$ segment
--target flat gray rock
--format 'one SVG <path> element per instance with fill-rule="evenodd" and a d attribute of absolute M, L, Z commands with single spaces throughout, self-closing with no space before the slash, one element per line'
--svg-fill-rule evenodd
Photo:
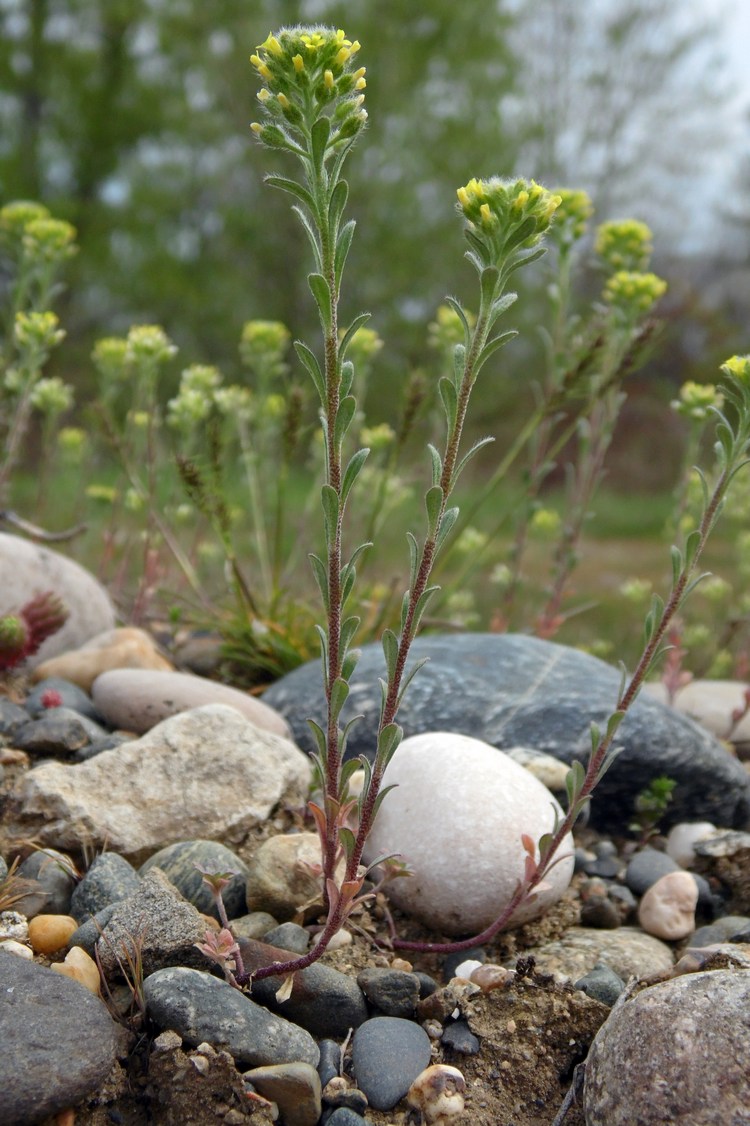
<path fill-rule="evenodd" d="M 28 663 L 32 667 L 53 656 L 78 647 L 97 634 L 115 626 L 115 611 L 107 592 L 91 574 L 74 561 L 48 548 L 7 533 L 0 533 L 0 616 L 16 612 L 35 596 L 50 589 L 59 595 L 69 611 L 68 619 L 62 628 L 45 641 Z"/>
<path fill-rule="evenodd" d="M 524 635 L 478 633 L 417 638 L 411 650 L 410 664 L 424 656 L 430 659 L 411 684 L 398 717 L 406 736 L 432 731 L 452 731 L 479 738 L 502 750 L 522 746 L 542 751 L 570 765 L 574 758 L 585 761 L 589 752 L 591 721 L 603 727 L 616 702 L 620 680 L 618 670 L 579 650 Z M 725 827 L 741 828 L 750 825 L 750 776 L 715 737 L 684 716 L 643 694 L 630 710 L 619 731 L 617 743 L 625 748 L 598 788 L 592 803 L 592 822 L 611 831 L 626 828 L 633 815 L 634 798 L 657 776 L 666 775 L 678 783 L 663 823 L 667 826 L 682 821 L 708 820 Z M 342 725 L 358 713 L 365 716 L 350 733 L 347 757 L 373 756 L 380 703 L 379 677 L 386 675 L 380 644 L 364 645 L 342 716 Z M 290 722 L 296 742 L 310 752 L 314 746 L 306 719 L 322 720 L 321 663 L 317 660 L 300 667 L 270 687 L 263 699 Z"/>
<path fill-rule="evenodd" d="M 208 974 L 189 968 L 165 968 L 147 977 L 143 985 L 148 1017 L 160 1028 L 175 1030 L 189 1046 L 195 1047 L 204 1042 L 227 1050 L 242 1069 L 298 1061 L 317 1066 L 320 1051 L 309 1033 L 258 1005 L 227 983 Z"/>
<path fill-rule="evenodd" d="M 0 1121 L 5 1126 L 28 1126 L 78 1103 L 102 1085 L 115 1063 L 119 1041 L 118 1029 L 101 1000 L 76 981 L 0 949 Z"/>

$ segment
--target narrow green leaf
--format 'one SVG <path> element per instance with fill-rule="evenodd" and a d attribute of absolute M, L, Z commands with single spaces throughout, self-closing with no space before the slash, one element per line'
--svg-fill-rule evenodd
<path fill-rule="evenodd" d="M 310 553 L 308 556 L 311 562 L 314 576 L 321 594 L 324 608 L 327 614 L 330 607 L 327 570 L 321 559 L 315 553 Z"/>
<path fill-rule="evenodd" d="M 684 562 L 682 553 L 676 545 L 672 545 L 670 549 L 670 554 L 672 566 L 672 582 L 673 588 L 677 584 L 683 568 Z"/>
<path fill-rule="evenodd" d="M 692 579 L 687 585 L 683 595 L 683 601 L 688 598 L 692 592 L 701 582 L 710 577 L 712 573 L 707 571 L 701 573 Z"/>
<path fill-rule="evenodd" d="M 424 665 L 428 663 L 430 659 L 428 656 L 417 660 L 406 673 L 402 681 L 398 696 L 397 704 L 399 709 L 406 692 L 413 679 Z"/>
<path fill-rule="evenodd" d="M 347 787 L 352 775 L 358 771 L 361 767 L 357 759 L 353 758 L 348 760 L 342 764 L 340 777 L 341 789 L 342 794 L 346 794 Z M 354 720 L 347 724 L 347 728 L 351 726 L 351 723 L 364 717 L 358 716 Z M 341 746 L 342 754 L 344 748 Z M 346 732 L 342 733 L 343 736 Z"/>
<path fill-rule="evenodd" d="M 423 615 L 430 600 L 441 587 L 434 585 L 425 590 L 417 601 L 413 619 L 413 623 L 412 636 L 416 635 Z"/>
<path fill-rule="evenodd" d="M 488 251 L 483 241 L 478 238 L 471 229 L 465 227 L 464 236 L 471 249 L 467 256 L 478 271 L 481 276 L 485 266 L 489 266 L 488 257 Z"/>
<path fill-rule="evenodd" d="M 331 689 L 329 706 L 331 718 L 334 722 L 338 722 L 338 718 L 349 694 L 349 686 L 346 680 L 341 677 L 337 677 L 334 681 Z"/>
<path fill-rule="evenodd" d="M 383 801 L 389 792 L 395 788 L 397 788 L 397 784 L 391 784 L 381 789 L 373 805 L 373 814 L 375 817 Z"/>
<path fill-rule="evenodd" d="M 487 266 L 482 272 L 480 276 L 480 287 L 481 291 L 483 308 L 487 309 L 491 307 L 494 301 L 500 277 L 499 269 L 495 266 Z"/>
<path fill-rule="evenodd" d="M 403 730 L 397 723 L 390 723 L 381 730 L 378 736 L 376 756 L 376 762 L 384 769 L 392 758 L 403 737 Z"/>
<path fill-rule="evenodd" d="M 353 588 L 356 581 L 356 567 L 351 564 L 347 564 L 342 570 L 341 594 L 342 606 L 346 603 L 351 594 Z"/>
<path fill-rule="evenodd" d="M 445 511 L 436 537 L 435 548 L 435 557 L 439 553 L 456 522 L 460 511 L 457 505 Z"/>
<path fill-rule="evenodd" d="M 410 591 L 406 590 L 404 594 L 402 601 L 400 619 L 400 629 L 402 636 L 404 631 L 410 602 Z"/>
<path fill-rule="evenodd" d="M 338 838 L 347 860 L 348 861 L 354 853 L 356 846 L 356 839 L 354 833 L 347 826 L 343 826 L 338 829 Z"/>
<path fill-rule="evenodd" d="M 348 220 L 341 229 L 337 238 L 334 256 L 334 266 L 335 280 L 337 292 L 340 288 L 344 268 L 351 245 L 356 224 L 355 220 Z"/>
<path fill-rule="evenodd" d="M 341 215 L 346 205 L 349 191 L 347 180 L 341 179 L 336 184 L 331 194 L 329 205 L 329 221 L 330 227 L 333 232 L 337 230 Z"/>
<path fill-rule="evenodd" d="M 328 650 L 328 638 L 326 632 L 320 624 L 316 623 L 314 628 L 319 636 L 321 656 L 324 668 L 324 681 L 327 674 Z M 327 690 L 327 683 L 326 685 L 326 692 Z"/>
<path fill-rule="evenodd" d="M 432 474 L 432 482 L 433 486 L 439 485 L 443 469 L 442 460 L 439 452 L 432 443 L 428 443 L 427 448 L 431 458 Z"/>
<path fill-rule="evenodd" d="M 326 484 L 321 487 L 321 501 L 323 510 L 326 541 L 329 546 L 335 542 L 339 524 L 340 510 L 338 494 L 332 486 Z"/>
<path fill-rule="evenodd" d="M 442 509 L 444 496 L 443 491 L 440 485 L 434 485 L 429 489 L 425 495 L 425 506 L 427 515 L 428 527 L 428 536 L 431 538 L 435 536 L 437 532 Z"/>
<path fill-rule="evenodd" d="M 365 717 L 361 714 L 358 714 L 348 721 L 345 726 L 339 737 L 339 746 L 342 758 L 345 752 L 350 732 L 355 725 Z M 342 783 L 347 780 L 350 775 L 357 767 L 357 759 L 353 759 L 343 765 L 342 770 Z M 349 763 L 355 763 L 354 767 L 350 767 Z"/>
<path fill-rule="evenodd" d="M 343 361 L 346 351 L 357 332 L 372 318 L 370 312 L 363 312 L 356 316 L 346 331 L 339 345 L 339 358 Z"/>
<path fill-rule="evenodd" d="M 574 759 L 569 770 L 566 775 L 565 783 L 568 799 L 568 803 L 569 809 L 577 798 L 581 790 L 585 777 L 585 772 L 583 766 L 579 759 Z"/>
<path fill-rule="evenodd" d="M 600 744 L 602 736 L 601 735 L 601 731 L 598 725 L 593 721 L 590 726 L 591 755 L 595 754 Z"/>
<path fill-rule="evenodd" d="M 399 647 L 397 635 L 390 629 L 384 629 L 381 639 L 381 643 L 385 657 L 388 681 L 392 682 L 395 674 Z"/>
<path fill-rule="evenodd" d="M 354 615 L 346 618 L 342 624 L 340 634 L 340 644 L 342 652 L 347 651 L 360 625 L 360 618 Z"/>
<path fill-rule="evenodd" d="M 301 185 L 292 180 L 285 177 L 274 175 L 267 175 L 263 178 L 265 183 L 285 191 L 294 196 L 307 207 L 313 215 L 315 212 L 315 206 L 313 198 L 310 192 Z"/>
<path fill-rule="evenodd" d="M 307 723 L 312 732 L 320 754 L 325 762 L 327 755 L 327 748 L 326 735 L 318 723 L 311 719 L 307 719 Z"/>
<path fill-rule="evenodd" d="M 316 267 L 318 271 L 322 271 L 323 267 L 322 256 L 318 234 L 311 220 L 306 212 L 301 208 L 295 205 L 292 209 L 297 215 L 307 235 L 313 251 Z"/>
<path fill-rule="evenodd" d="M 457 395 L 455 386 L 452 380 L 446 376 L 442 376 L 439 381 L 438 388 L 445 412 L 449 429 L 452 430 L 455 425 L 457 414 Z"/>
<path fill-rule="evenodd" d="M 617 746 L 610 749 L 605 756 L 596 778 L 596 785 L 598 785 L 606 773 L 611 767 L 616 760 L 625 750 L 625 746 Z"/>
<path fill-rule="evenodd" d="M 362 651 L 358 649 L 349 649 L 342 659 L 342 677 L 349 681 L 354 673 Z"/>
<path fill-rule="evenodd" d="M 516 301 L 519 295 L 515 292 L 509 292 L 497 298 L 493 303 L 490 313 L 490 323 L 494 323 L 497 318 L 510 308 Z"/>
<path fill-rule="evenodd" d="M 329 332 L 332 321 L 332 312 L 331 297 L 326 280 L 322 274 L 318 273 L 312 273 L 308 275 L 308 284 L 317 306 L 324 331 Z"/>
<path fill-rule="evenodd" d="M 370 452 L 368 448 L 364 448 L 357 451 L 351 458 L 346 468 L 343 479 L 341 494 L 342 507 L 346 502 L 351 489 L 365 462 Z"/>
<path fill-rule="evenodd" d="M 460 461 L 454 473 L 453 478 L 452 485 L 455 485 L 463 470 L 470 460 L 484 447 L 494 442 L 494 437 L 488 436 L 476 442 L 469 450 Z"/>
<path fill-rule="evenodd" d="M 339 447 L 350 426 L 356 410 L 356 401 L 353 396 L 348 395 L 341 399 L 335 421 L 334 428 L 334 440 Z"/>
<path fill-rule="evenodd" d="M 298 356 L 310 375 L 312 379 L 322 405 L 325 407 L 327 403 L 327 398 L 325 382 L 320 366 L 316 357 L 309 347 L 301 341 L 295 341 L 294 346 Z"/>
<path fill-rule="evenodd" d="M 314 123 L 311 130 L 311 145 L 313 162 L 316 169 L 320 172 L 323 166 L 327 146 L 330 134 L 330 120 L 325 116 L 321 116 Z"/>
<path fill-rule="evenodd" d="M 341 369 L 339 389 L 340 398 L 344 398 L 350 393 L 354 378 L 354 365 L 351 361 L 346 361 L 341 364 Z"/>
<path fill-rule="evenodd" d="M 691 568 L 694 562 L 700 546 L 701 537 L 700 532 L 696 529 L 689 533 L 685 542 L 685 565 L 687 569 Z"/>
<path fill-rule="evenodd" d="M 457 300 L 451 296 L 446 296 L 446 302 L 458 316 L 464 329 L 465 343 L 468 343 L 471 337 L 471 330 L 469 325 L 463 308 Z"/>
<path fill-rule="evenodd" d="M 518 254 L 513 256 L 504 267 L 502 271 L 502 286 L 504 287 L 512 274 L 521 267 L 530 264 L 543 256 L 546 252 L 546 247 L 542 245 L 527 253 Z"/>
<path fill-rule="evenodd" d="M 410 573 L 409 585 L 412 589 L 416 582 L 419 563 L 419 545 L 413 533 L 406 532 L 410 559 Z"/>
<path fill-rule="evenodd" d="M 624 710 L 617 710 L 611 714 L 608 720 L 606 730 L 606 738 L 610 739 L 615 735 L 626 714 Z"/>
<path fill-rule="evenodd" d="M 453 382 L 457 390 L 462 383 L 466 361 L 466 345 L 458 343 L 454 346 L 453 353 Z"/>
<path fill-rule="evenodd" d="M 518 334 L 517 330 L 509 330 L 489 340 L 482 350 L 477 361 L 475 369 L 475 377 L 489 358 L 495 352 Z"/>

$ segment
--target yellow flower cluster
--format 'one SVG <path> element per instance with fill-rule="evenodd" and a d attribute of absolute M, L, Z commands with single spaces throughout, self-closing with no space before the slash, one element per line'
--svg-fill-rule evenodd
<path fill-rule="evenodd" d="M 654 274 L 635 271 L 619 270 L 608 279 L 605 285 L 603 295 L 606 302 L 627 316 L 646 314 L 666 291 L 668 283 Z"/>
<path fill-rule="evenodd" d="M 466 185 L 457 190 L 458 209 L 489 253 L 490 258 L 497 259 L 513 250 L 530 248 L 537 245 L 548 228 L 561 201 L 560 196 L 552 193 L 535 182 L 521 179 L 512 181 L 495 177 L 488 180 L 471 179 Z"/>
<path fill-rule="evenodd" d="M 254 122 L 251 127 L 261 141 L 270 146 L 296 149 L 297 139 L 307 137 L 315 121 L 323 114 L 329 117 L 331 128 L 330 144 L 357 135 L 368 118 L 363 106 L 366 83 L 364 66 L 355 69 L 353 60 L 360 49 L 359 42 L 348 39 L 343 30 L 325 27 L 303 28 L 284 28 L 267 38 L 250 58 L 264 84 L 257 97 L 267 119 L 266 123 Z"/>
<path fill-rule="evenodd" d="M 609 221 L 600 225 L 596 233 L 595 251 L 611 270 L 635 272 L 644 271 L 648 268 L 653 250 L 653 237 L 650 228 L 643 222 L 633 219 Z"/>
<path fill-rule="evenodd" d="M 709 417 L 710 408 L 722 408 L 724 397 L 713 384 L 699 384 L 693 381 L 686 381 L 680 389 L 678 399 L 672 401 L 670 405 L 675 412 L 694 421 L 701 422 Z"/>
<path fill-rule="evenodd" d="M 554 193 L 559 197 L 560 202 L 555 214 L 555 219 L 552 229 L 556 242 L 562 245 L 570 246 L 585 235 L 588 220 L 594 212 L 593 202 L 586 191 L 579 189 L 557 188 Z"/>
<path fill-rule="evenodd" d="M 14 339 L 19 348 L 45 350 L 50 349 L 64 339 L 65 333 L 59 326 L 59 320 L 55 313 L 48 312 L 18 312 L 15 317 L 14 330 Z"/>
<path fill-rule="evenodd" d="M 741 383 L 750 386 L 750 355 L 735 355 L 722 364 L 722 371 L 728 376 L 735 379 Z"/>

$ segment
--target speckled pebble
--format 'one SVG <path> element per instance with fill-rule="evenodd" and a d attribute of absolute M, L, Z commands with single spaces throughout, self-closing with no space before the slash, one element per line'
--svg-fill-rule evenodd
<path fill-rule="evenodd" d="M 53 849 L 45 849 L 32 852 L 18 867 L 17 875 L 25 879 L 33 879 L 39 886 L 39 891 L 32 891 L 16 902 L 16 907 L 29 917 L 43 912 L 47 914 L 68 914 L 70 910 L 72 895 L 76 885 L 77 872 L 74 864 L 68 855 Z"/>
<path fill-rule="evenodd" d="M 609 967 L 603 964 L 598 964 L 590 971 L 576 982 L 573 987 L 582 991 L 592 998 L 612 1007 L 626 986 L 619 976 Z"/>
<path fill-rule="evenodd" d="M 73 893 L 71 901 L 71 914 L 81 922 L 98 913 L 105 907 L 125 899 L 137 890 L 141 881 L 137 872 L 125 858 L 114 852 L 105 852 L 95 858 Z"/>
<path fill-rule="evenodd" d="M 368 1001 L 380 1014 L 392 1017 L 413 1018 L 420 993 L 420 984 L 418 978 L 413 974 L 391 969 L 371 967 L 363 970 L 357 975 L 357 982 Z"/>
<path fill-rule="evenodd" d="M 154 853 L 138 870 L 141 877 L 155 867 L 160 868 L 180 893 L 202 913 L 218 918 L 218 911 L 213 896 L 196 864 L 211 872 L 226 872 L 231 871 L 236 873 L 222 893 L 225 908 L 230 919 L 245 912 L 245 886 L 246 866 L 233 851 L 219 842 L 197 838 L 173 843 Z"/>
<path fill-rule="evenodd" d="M 431 1053 L 429 1037 L 419 1025 L 410 1021 L 389 1017 L 375 1017 L 365 1022 L 355 1032 L 352 1045 L 352 1058 L 353 1072 L 358 1085 L 368 1097 L 370 1105 L 379 1110 L 391 1110 L 406 1093 L 414 1080 L 430 1063 Z"/>

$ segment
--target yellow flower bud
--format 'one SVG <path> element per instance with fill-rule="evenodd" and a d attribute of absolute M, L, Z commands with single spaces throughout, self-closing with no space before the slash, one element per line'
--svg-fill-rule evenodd
<path fill-rule="evenodd" d="M 271 71 L 265 63 L 261 63 L 257 68 L 260 75 L 267 81 L 271 79 Z"/>
<path fill-rule="evenodd" d="M 328 68 L 324 73 L 324 82 L 326 89 L 331 90 L 334 88 L 334 77 L 332 71 Z"/>
<path fill-rule="evenodd" d="M 266 103 L 270 99 L 271 95 L 269 91 L 265 88 L 262 88 L 257 95 L 258 100 L 262 103 Z"/>
<path fill-rule="evenodd" d="M 356 80 L 354 85 L 354 89 L 358 90 L 362 90 L 366 88 L 366 81 L 363 77 Z"/>
<path fill-rule="evenodd" d="M 286 95 L 280 92 L 277 96 L 277 100 L 282 109 L 286 110 L 290 107 L 290 102 Z"/>
<path fill-rule="evenodd" d="M 457 191 L 457 197 L 461 205 L 465 207 L 469 205 L 470 200 L 468 192 L 466 187 L 460 187 Z"/>
<path fill-rule="evenodd" d="M 300 73 L 304 71 L 304 63 L 303 59 L 301 55 L 298 54 L 293 57 L 292 61 L 294 68 L 297 73 Z"/>
<path fill-rule="evenodd" d="M 262 133 L 263 127 L 260 123 L 254 122 L 250 124 L 250 128 L 256 135 L 260 135 Z"/>

